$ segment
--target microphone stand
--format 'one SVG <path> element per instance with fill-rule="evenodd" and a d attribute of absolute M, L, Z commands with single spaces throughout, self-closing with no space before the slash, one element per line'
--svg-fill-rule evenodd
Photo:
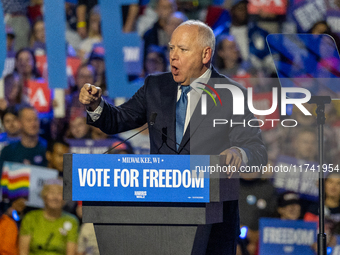
<path fill-rule="evenodd" d="M 308 104 L 316 104 L 317 106 L 316 112 L 317 116 L 318 134 L 318 140 L 319 168 L 319 230 L 317 243 L 318 251 L 318 255 L 326 255 L 327 253 L 326 248 L 327 250 L 326 243 L 326 235 L 324 232 L 324 202 L 325 198 L 324 183 L 323 162 L 324 156 L 323 151 L 323 141 L 324 139 L 323 130 L 325 122 L 325 104 L 329 104 L 331 101 L 331 96 L 312 96 Z"/>
<path fill-rule="evenodd" d="M 156 121 L 157 114 L 156 112 L 152 112 L 150 116 L 150 118 L 149 125 L 143 129 L 133 135 L 129 137 L 123 141 L 119 143 L 102 154 L 106 154 L 108 153 L 117 147 L 122 144 L 139 134 L 148 128 L 150 127 L 148 126 L 153 126 L 155 123 L 155 119 Z"/>

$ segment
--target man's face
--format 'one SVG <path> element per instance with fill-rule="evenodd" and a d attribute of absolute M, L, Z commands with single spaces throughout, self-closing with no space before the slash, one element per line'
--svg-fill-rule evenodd
<path fill-rule="evenodd" d="M 67 153 L 69 153 L 69 147 L 61 143 L 57 143 L 53 145 L 53 150 L 52 154 L 51 152 L 46 153 L 49 155 L 46 155 L 48 160 L 51 165 L 51 167 L 59 171 L 59 172 L 63 172 L 63 155 Z"/>
<path fill-rule="evenodd" d="M 210 57 L 206 57 L 204 53 L 205 48 L 199 43 L 198 38 L 198 26 L 191 26 L 185 25 L 177 28 L 173 33 L 169 44 L 170 52 L 170 62 L 171 70 L 174 80 L 178 83 L 185 85 L 190 85 L 190 78 L 197 78 L 201 76 L 207 69 L 205 65 L 208 58 L 210 62 Z"/>
<path fill-rule="evenodd" d="M 325 182 L 325 192 L 327 197 L 334 198 L 338 200 L 340 197 L 340 180 L 339 176 L 336 175 L 332 178 L 327 178 Z"/>
<path fill-rule="evenodd" d="M 298 204 L 293 204 L 283 207 L 279 208 L 279 214 L 281 215 L 281 219 L 297 220 L 300 216 L 301 212 L 301 206 Z"/>
<path fill-rule="evenodd" d="M 82 138 L 86 135 L 90 128 L 86 123 L 86 118 L 84 117 L 76 117 L 76 118 L 70 121 L 70 131 L 74 138 L 78 139 Z"/>
<path fill-rule="evenodd" d="M 21 74 L 30 75 L 33 69 L 34 61 L 31 54 L 27 51 L 22 51 L 18 56 L 16 63 L 16 67 L 17 67 L 19 73 Z"/>
<path fill-rule="evenodd" d="M 316 135 L 310 132 L 301 132 L 296 139 L 295 144 L 294 143 L 296 152 L 295 154 L 297 158 L 302 159 L 309 160 L 313 160 L 315 157 L 317 153 L 316 147 L 317 141 Z"/>
<path fill-rule="evenodd" d="M 23 134 L 30 136 L 37 136 L 39 133 L 39 120 L 36 111 L 32 109 L 23 109 L 20 116 L 21 129 Z"/>
<path fill-rule="evenodd" d="M 89 66 L 85 66 L 80 69 L 77 76 L 77 84 L 79 91 L 82 88 L 85 83 L 88 83 L 93 84 L 94 82 L 94 74 L 92 68 Z"/>
<path fill-rule="evenodd" d="M 43 199 L 45 204 L 45 208 L 57 210 L 59 210 L 63 207 L 64 203 L 63 198 L 63 188 L 57 185 L 51 185 L 46 195 Z"/>
<path fill-rule="evenodd" d="M 176 5 L 174 0 L 159 0 L 157 6 L 157 12 L 160 19 L 167 20 L 170 16 L 172 13 L 176 11 Z"/>
<path fill-rule="evenodd" d="M 20 124 L 18 118 L 18 117 L 11 113 L 7 113 L 4 117 L 3 119 L 3 123 L 5 131 L 6 132 L 11 136 L 17 136 L 20 132 Z"/>

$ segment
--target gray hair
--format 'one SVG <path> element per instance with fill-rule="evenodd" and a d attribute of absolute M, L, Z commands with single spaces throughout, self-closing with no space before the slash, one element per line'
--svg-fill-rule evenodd
<path fill-rule="evenodd" d="M 201 21 L 197 20 L 187 20 L 179 25 L 178 27 L 185 26 L 185 25 L 190 26 L 196 26 L 198 27 L 199 37 L 197 38 L 202 47 L 210 47 L 212 50 L 212 56 L 213 56 L 215 49 L 215 45 L 216 41 L 215 36 L 212 29 L 207 25 Z"/>

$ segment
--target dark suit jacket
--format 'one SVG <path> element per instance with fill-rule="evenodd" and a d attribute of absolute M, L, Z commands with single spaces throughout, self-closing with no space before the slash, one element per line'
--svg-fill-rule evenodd
<path fill-rule="evenodd" d="M 163 73 L 165 74 L 151 75 L 146 78 L 144 84 L 130 100 L 118 107 L 115 107 L 105 102 L 102 114 L 98 120 L 94 123 L 88 116 L 88 123 L 99 128 L 104 132 L 110 134 L 114 134 L 139 127 L 149 121 L 150 115 L 154 112 L 158 114 L 154 126 L 149 125 L 150 143 L 150 148 L 151 154 L 177 154 L 218 155 L 223 151 L 233 146 L 241 147 L 246 152 L 249 161 L 247 165 L 265 165 L 267 161 L 267 154 L 261 136 L 259 128 L 247 127 L 247 121 L 254 118 L 253 114 L 249 112 L 247 105 L 245 105 L 245 114 L 241 116 L 233 116 L 232 109 L 232 104 L 233 100 L 231 92 L 227 89 L 219 89 L 218 92 L 222 100 L 223 107 L 219 105 L 215 106 L 212 99 L 208 97 L 207 102 L 208 115 L 201 116 L 201 107 L 199 102 L 190 120 L 190 122 L 182 140 L 179 151 L 176 153 L 175 134 L 176 126 L 175 122 L 178 85 L 174 80 L 171 73 Z M 218 226 L 211 231 L 216 235 L 213 239 L 216 245 L 223 241 L 217 239 L 222 236 L 224 240 L 235 240 L 239 232 L 238 201 L 229 201 L 223 203 L 224 211 L 224 224 L 213 224 Z M 241 89 L 245 95 L 245 104 L 247 104 L 245 88 L 231 80 L 221 75 L 213 69 L 209 83 L 212 87 L 215 84 L 233 84 Z M 230 128 L 230 124 L 213 126 L 213 119 L 224 119 L 235 122 L 241 122 L 245 121 L 246 126 L 240 125 L 234 125 Z M 219 252 L 212 251 L 211 254 L 219 254 Z M 166 138 L 162 133 L 166 133 Z"/>
<path fill-rule="evenodd" d="M 245 88 L 233 81 L 221 75 L 212 69 L 210 85 L 218 84 L 233 84 L 241 89 L 245 94 L 245 115 L 234 116 L 232 113 L 232 104 L 233 100 L 231 92 L 227 89 L 219 89 L 218 92 L 222 100 L 223 107 L 219 105 L 215 106 L 212 100 L 208 96 L 208 114 L 204 116 L 201 115 L 201 107 L 199 102 L 192 116 L 189 126 L 186 131 L 182 140 L 179 154 L 198 154 L 217 155 L 226 149 L 232 146 L 237 146 L 244 149 L 249 159 L 248 165 L 255 165 L 266 164 L 267 158 L 266 150 L 261 138 L 261 133 L 259 128 L 249 127 L 247 121 L 254 118 L 253 114 L 249 112 L 247 105 L 246 92 Z M 176 128 L 176 107 L 178 84 L 174 81 L 171 73 L 163 73 L 165 74 L 151 75 L 147 77 L 144 84 L 131 99 L 119 107 L 115 107 L 105 102 L 103 112 L 100 118 L 94 123 L 88 116 L 88 124 L 98 127 L 104 132 L 110 134 L 115 134 L 139 127 L 149 121 L 150 115 L 154 112 L 158 114 L 154 125 L 150 127 L 150 148 L 151 154 L 172 154 L 176 153 L 176 148 L 175 144 L 176 136 L 175 132 Z M 213 128 L 213 119 L 227 119 L 229 123 L 225 125 L 217 125 Z M 241 124 L 230 127 L 230 121 L 241 123 L 245 120 L 245 127 Z M 166 133 L 167 139 L 162 138 L 162 131 Z"/>

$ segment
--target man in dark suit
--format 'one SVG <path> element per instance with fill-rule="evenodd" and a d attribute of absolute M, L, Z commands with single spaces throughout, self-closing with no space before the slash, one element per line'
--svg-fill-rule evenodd
<path fill-rule="evenodd" d="M 147 77 L 144 84 L 130 100 L 118 107 L 114 107 L 101 98 L 102 93 L 101 89 L 86 83 L 81 90 L 79 98 L 80 102 L 86 106 L 88 111 L 88 123 L 99 128 L 106 133 L 113 134 L 136 128 L 150 121 L 151 113 L 157 113 L 157 119 L 154 125 L 149 125 L 151 154 L 187 154 L 226 155 L 226 164 L 240 169 L 241 164 L 254 165 L 264 165 L 267 161 L 267 155 L 261 137 L 259 128 L 250 127 L 242 124 L 234 125 L 219 125 L 213 126 L 213 119 L 226 119 L 235 123 L 246 123 L 254 117 L 245 104 L 245 115 L 233 115 L 232 106 L 233 100 L 231 92 L 227 89 L 222 89 L 219 93 L 223 102 L 223 107 L 216 106 L 208 99 L 207 106 L 207 114 L 202 116 L 199 105 L 202 89 L 206 86 L 199 81 L 205 81 L 212 86 L 216 84 L 233 84 L 245 93 L 245 89 L 238 84 L 216 72 L 211 66 L 211 61 L 215 45 L 215 38 L 211 29 L 202 22 L 190 20 L 181 24 L 173 33 L 169 44 L 171 72 Z M 239 231 L 238 200 L 223 202 L 223 223 L 213 224 L 210 235 L 206 254 L 236 254 L 236 242 Z"/>

